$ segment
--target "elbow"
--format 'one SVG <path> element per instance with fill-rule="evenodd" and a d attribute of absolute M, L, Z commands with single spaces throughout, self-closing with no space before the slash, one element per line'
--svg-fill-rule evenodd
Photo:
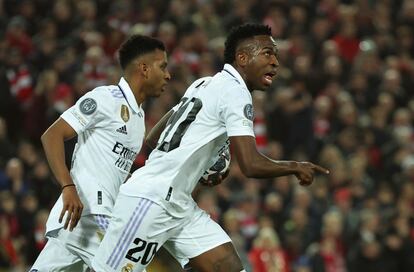
<path fill-rule="evenodd" d="M 41 135 L 40 139 L 43 146 L 46 144 L 48 137 L 49 133 L 48 135 L 48 131 L 46 131 Z"/>
<path fill-rule="evenodd" d="M 241 171 L 246 177 L 250 178 L 254 178 L 256 177 L 255 170 L 251 163 L 242 162 L 244 163 L 239 163 L 239 166 Z"/>
<path fill-rule="evenodd" d="M 44 147 L 49 144 L 50 144 L 52 140 L 58 137 L 58 136 L 55 132 L 55 130 L 51 127 L 50 127 L 41 135 L 40 139 L 43 146 Z"/>
<path fill-rule="evenodd" d="M 246 177 L 249 178 L 255 178 L 256 176 L 253 172 L 249 170 L 250 171 L 243 172 Z"/>

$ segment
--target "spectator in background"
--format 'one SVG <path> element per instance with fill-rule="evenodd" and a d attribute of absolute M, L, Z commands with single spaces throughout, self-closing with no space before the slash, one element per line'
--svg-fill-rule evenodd
<path fill-rule="evenodd" d="M 321 239 L 318 246 L 319 248 L 318 254 L 322 261 L 322 267 L 317 268 L 316 271 L 337 272 L 347 272 L 346 263 L 346 250 L 345 245 L 340 236 L 343 234 L 343 227 L 342 218 L 340 213 L 336 211 L 329 211 L 324 215 L 322 224 L 321 235 Z"/>
<path fill-rule="evenodd" d="M 5 107 L 8 111 L 4 113 L 7 118 L 7 124 L 11 131 L 13 133 L 20 130 L 19 126 L 21 126 L 23 116 L 26 111 L 27 105 L 33 92 L 33 78 L 32 74 L 19 49 L 15 48 L 11 48 L 6 60 L 7 65 L 5 68 L 4 74 L 6 78 L 3 82 L 2 90 L 8 94 L 4 95 L 7 100 Z"/>
<path fill-rule="evenodd" d="M 249 258 L 252 264 L 253 271 L 258 272 L 266 272 L 270 271 L 277 272 L 290 272 L 287 256 L 285 252 L 281 247 L 279 239 L 275 231 L 271 228 L 267 227 L 260 230 L 256 238 L 254 239 L 252 248 L 249 254 Z"/>
<path fill-rule="evenodd" d="M 36 259 L 39 252 L 40 251 L 32 249 L 36 249 L 35 230 L 36 223 L 35 220 L 39 207 L 38 199 L 32 192 L 27 192 L 21 199 L 17 214 L 19 222 L 21 222 L 21 234 L 23 237 L 22 246 L 23 256 L 25 263 L 33 263 Z"/>
<path fill-rule="evenodd" d="M 83 73 L 85 77 L 87 84 L 87 89 L 91 90 L 98 86 L 105 84 L 107 81 L 107 66 L 108 64 L 105 57 L 103 49 L 99 46 L 92 46 L 86 51 L 86 55 L 85 60 L 83 66 Z"/>
<path fill-rule="evenodd" d="M 58 197 L 58 187 L 51 175 L 49 168 L 46 161 L 44 159 L 40 159 L 33 167 L 29 175 L 31 183 L 31 189 L 37 197 L 37 201 L 39 202 L 39 206 L 45 208 L 50 209 L 53 205 Z"/>
<path fill-rule="evenodd" d="M 10 21 L 7 27 L 6 38 L 7 42 L 12 48 L 16 48 L 22 55 L 23 57 L 27 57 L 33 52 L 33 47 L 32 40 L 26 29 L 26 20 L 19 16 L 14 16 Z"/>
<path fill-rule="evenodd" d="M 50 69 L 48 70 L 44 70 L 39 76 L 39 80 L 35 88 L 34 94 L 31 98 L 25 120 L 25 130 L 27 133 L 26 137 L 33 140 L 38 139 L 50 124 L 67 109 L 74 103 L 73 98 L 72 91 L 68 84 L 60 82 L 56 71 Z"/>
<path fill-rule="evenodd" d="M 14 244 L 13 239 L 10 234 L 10 226 L 5 217 L 1 215 L 0 220 L 0 242 L 1 240 L 0 247 L 0 268 L 15 268 L 19 263 L 19 252 L 18 248 Z"/>
<path fill-rule="evenodd" d="M 13 195 L 17 197 L 21 197 L 22 195 L 28 191 L 29 184 L 28 183 L 25 176 L 24 175 L 24 169 L 23 164 L 21 160 L 17 158 L 12 158 L 7 162 L 6 166 L 6 170 L 5 172 L 8 179 L 7 189 L 11 191 Z"/>
<path fill-rule="evenodd" d="M 224 215 L 223 214 L 223 219 L 221 223 L 226 232 L 228 233 L 239 255 L 243 265 L 246 269 L 246 271 L 250 271 L 251 267 L 246 250 L 247 247 L 245 238 L 242 236 L 241 229 L 241 225 L 239 213 L 236 209 L 228 209 Z"/>

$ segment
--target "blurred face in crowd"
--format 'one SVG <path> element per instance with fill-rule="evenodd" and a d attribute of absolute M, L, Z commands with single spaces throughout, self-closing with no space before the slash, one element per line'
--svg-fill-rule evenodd
<path fill-rule="evenodd" d="M 23 167 L 22 163 L 19 159 L 15 158 L 13 158 L 9 160 L 6 166 L 6 174 L 9 178 L 13 180 L 17 179 L 21 179 L 23 176 Z"/>
<path fill-rule="evenodd" d="M 167 68 L 167 57 L 166 52 L 158 49 L 151 53 L 150 53 L 143 57 L 143 62 L 147 64 L 145 73 L 146 73 L 143 90 L 145 91 L 147 97 L 156 97 L 160 96 L 161 92 L 165 91 L 166 86 L 171 77 L 169 72 Z"/>
<path fill-rule="evenodd" d="M 277 57 L 277 49 L 275 41 L 271 36 L 265 35 L 258 35 L 241 43 L 238 47 L 236 55 L 238 65 L 242 67 L 243 71 L 242 75 L 250 91 L 257 90 L 265 90 L 271 85 L 277 73 L 277 68 L 279 64 Z"/>

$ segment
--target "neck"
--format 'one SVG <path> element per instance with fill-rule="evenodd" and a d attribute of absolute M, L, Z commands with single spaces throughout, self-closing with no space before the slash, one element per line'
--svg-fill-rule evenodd
<path fill-rule="evenodd" d="M 144 92 L 143 91 L 142 84 L 138 78 L 136 76 L 134 77 L 129 74 L 125 73 L 124 77 L 132 91 L 136 101 L 137 101 L 138 106 L 139 105 L 143 103 L 146 97 Z"/>
<path fill-rule="evenodd" d="M 252 89 L 248 81 L 247 80 L 246 74 L 243 68 L 240 66 L 234 63 L 232 65 L 238 72 L 244 81 L 246 85 L 248 88 L 249 92 L 252 92 Z"/>

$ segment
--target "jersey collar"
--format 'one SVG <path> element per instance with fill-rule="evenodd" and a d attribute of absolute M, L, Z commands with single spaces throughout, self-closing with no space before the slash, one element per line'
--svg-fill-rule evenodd
<path fill-rule="evenodd" d="M 248 90 L 247 86 L 243 79 L 239 73 L 233 66 L 229 64 L 225 64 L 223 70 L 223 72 L 236 79 L 237 82 L 243 86 Z"/>
<path fill-rule="evenodd" d="M 120 80 L 118 84 L 126 100 L 129 105 L 133 110 L 135 113 L 139 113 L 140 112 L 140 108 L 130 87 L 128 83 L 123 76 Z"/>

